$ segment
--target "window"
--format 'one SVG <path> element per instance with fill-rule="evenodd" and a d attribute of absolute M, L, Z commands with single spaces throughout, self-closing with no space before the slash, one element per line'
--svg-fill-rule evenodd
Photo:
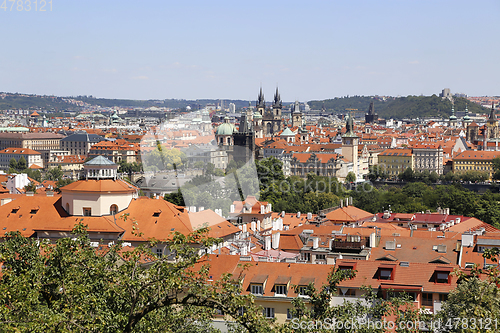
<path fill-rule="evenodd" d="M 309 253 L 301 253 L 301 260 L 309 262 L 311 259 L 311 254 Z"/>
<path fill-rule="evenodd" d="M 440 302 L 444 302 L 447 301 L 448 295 L 449 294 L 439 294 L 439 300 Z"/>
<path fill-rule="evenodd" d="M 246 308 L 244 307 L 240 307 L 238 311 L 238 313 L 241 317 L 242 316 L 246 313 Z"/>
<path fill-rule="evenodd" d="M 159 248 L 156 249 L 156 254 L 158 258 L 161 258 L 163 254 L 163 249 Z"/>
<path fill-rule="evenodd" d="M 118 212 L 118 206 L 115 204 L 114 204 L 110 206 L 110 214 L 113 215 L 117 214 Z"/>
<path fill-rule="evenodd" d="M 30 214 L 36 214 L 38 211 L 38 209 L 31 209 Z"/>
<path fill-rule="evenodd" d="M 251 293 L 255 295 L 262 295 L 263 293 L 263 285 L 261 284 L 253 284 L 255 285 L 251 285 Z"/>
<path fill-rule="evenodd" d="M 317 254 L 316 257 L 317 260 L 324 260 L 326 259 L 326 255 L 324 254 Z"/>
<path fill-rule="evenodd" d="M 355 293 L 355 289 L 348 289 L 344 295 L 344 296 L 348 296 L 352 297 L 356 296 Z"/>
<path fill-rule="evenodd" d="M 276 285 L 275 288 L 275 295 L 286 296 L 287 292 L 287 286 L 285 285 Z"/>
<path fill-rule="evenodd" d="M 433 306 L 433 294 L 431 293 L 423 293 L 422 296 L 422 305 L 425 306 Z"/>
<path fill-rule="evenodd" d="M 467 262 L 464 267 L 466 269 L 472 269 L 474 265 L 474 263 Z"/>
<path fill-rule="evenodd" d="M 390 280 L 391 278 L 392 273 L 392 269 L 380 269 L 379 272 L 379 279 L 382 280 Z"/>
<path fill-rule="evenodd" d="M 264 308 L 263 311 L 264 316 L 267 318 L 274 318 L 274 308 Z"/>
<path fill-rule="evenodd" d="M 293 319 L 292 310 L 293 309 L 287 308 L 287 320 L 289 320 Z"/>
<path fill-rule="evenodd" d="M 83 216 L 91 216 L 91 208 L 83 208 Z"/>
<path fill-rule="evenodd" d="M 448 283 L 449 273 L 447 272 L 437 272 L 436 275 L 436 283 Z"/>
<path fill-rule="evenodd" d="M 298 290 L 299 292 L 299 296 L 306 296 L 308 297 L 307 293 L 308 287 L 309 286 L 299 286 Z"/>

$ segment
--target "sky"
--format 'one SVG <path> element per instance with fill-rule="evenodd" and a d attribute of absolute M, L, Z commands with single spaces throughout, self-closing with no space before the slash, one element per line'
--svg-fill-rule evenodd
<path fill-rule="evenodd" d="M 426 95 L 439 94 L 443 88 L 450 88 L 453 93 L 464 93 L 471 96 L 500 95 L 500 1 L 424 0 L 268 1 L 188 1 L 133 1 L 53 0 L 46 3 L 45 12 L 34 10 L 34 0 L 30 12 L 25 6 L 20 10 L 8 0 L 0 0 L 0 32 L 0 91 L 63 96 L 91 95 L 102 98 L 147 99 L 234 99 L 255 100 L 261 86 L 268 101 L 278 85 L 283 101 L 304 101 L 356 95 Z"/>

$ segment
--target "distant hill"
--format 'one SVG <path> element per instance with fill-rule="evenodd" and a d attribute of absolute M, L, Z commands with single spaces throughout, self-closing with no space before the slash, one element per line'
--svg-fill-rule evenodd
<path fill-rule="evenodd" d="M 53 111 L 60 111 L 64 110 L 73 111 L 77 111 L 82 109 L 82 105 L 78 101 L 92 105 L 104 107 L 135 107 L 146 108 L 154 106 L 177 109 L 184 108 L 188 106 L 195 110 L 203 107 L 208 104 L 220 104 L 221 99 L 208 99 L 190 100 L 176 99 L 154 100 L 109 99 L 103 98 L 96 98 L 92 96 L 75 96 L 68 97 L 46 96 L 24 94 L 0 93 L 0 110 L 17 109 L 39 109 Z M 239 100 L 223 100 L 224 106 L 228 107 L 229 103 L 234 103 L 237 110 L 249 106 L 249 101 Z M 252 105 L 256 104 L 253 100 Z"/>
<path fill-rule="evenodd" d="M 62 97 L 50 96 L 29 95 L 23 94 L 8 94 L 0 98 L 0 110 L 17 109 L 40 109 L 58 112 L 64 110 L 72 111 L 76 111 L 80 109 L 80 107 L 69 102 L 63 99 Z"/>
<path fill-rule="evenodd" d="M 435 116 L 448 117 L 451 113 L 452 104 L 449 100 L 445 100 L 435 95 L 430 96 L 411 96 L 395 98 L 390 97 L 386 99 L 380 97 L 362 96 L 345 97 L 323 100 L 315 100 L 307 102 L 312 110 L 321 110 L 323 106 L 328 110 L 340 114 L 348 113 L 352 109 L 356 109 L 362 114 L 367 112 L 371 101 L 374 101 L 375 111 L 383 118 L 394 118 L 398 119 Z M 104 107 L 136 107 L 147 108 L 153 106 L 180 109 L 189 106 L 194 110 L 209 104 L 219 104 L 221 99 L 209 99 L 187 100 L 180 99 L 148 100 L 108 99 L 87 96 L 65 97 L 32 95 L 22 94 L 0 93 L 0 110 L 17 109 L 30 109 L 45 110 L 54 112 L 69 111 L 81 111 L 85 105 L 94 105 Z M 468 102 L 465 98 L 455 98 L 455 111 L 463 111 L 467 102 L 470 113 L 488 113 L 489 109 L 484 108 L 477 104 Z M 237 110 L 249 106 L 249 101 L 241 100 L 223 100 L 224 106 L 234 103 Z M 251 101 L 251 105 L 255 105 L 255 101 Z"/>
<path fill-rule="evenodd" d="M 448 100 L 434 95 L 430 96 L 412 96 L 383 99 L 377 97 L 361 96 L 345 97 L 325 100 L 307 102 L 312 109 L 321 109 L 323 104 L 327 110 L 339 113 L 348 113 L 350 109 L 357 109 L 361 112 L 366 113 L 372 100 L 374 103 L 375 112 L 382 118 L 394 118 L 398 119 L 437 116 L 442 117 L 449 117 L 451 114 L 452 103 Z M 464 98 L 454 98 L 455 111 L 464 111 L 467 102 L 468 108 L 470 113 L 488 113 L 489 110 L 475 103 L 470 102 Z"/>
<path fill-rule="evenodd" d="M 176 99 L 154 100 L 139 100 L 117 99 L 111 99 L 97 98 L 85 96 L 78 96 L 74 98 L 92 105 L 98 105 L 104 107 L 137 107 L 146 108 L 154 106 L 159 107 L 163 107 L 175 109 L 185 108 L 185 107 L 189 106 L 194 110 L 205 107 L 208 104 L 220 104 L 221 99 L 202 99 L 192 100 Z M 249 101 L 237 100 L 223 100 L 225 107 L 228 107 L 229 103 L 234 103 L 237 110 L 238 109 L 248 106 Z"/>

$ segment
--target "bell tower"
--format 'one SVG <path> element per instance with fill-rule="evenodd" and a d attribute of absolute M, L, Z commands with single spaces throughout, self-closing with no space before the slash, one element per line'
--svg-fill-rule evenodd
<path fill-rule="evenodd" d="M 262 117 L 263 115 L 264 117 L 266 105 L 265 107 L 265 101 L 264 96 L 262 91 L 262 87 L 261 86 L 257 101 L 256 106 L 257 112 L 259 112 Z"/>
<path fill-rule="evenodd" d="M 353 163 L 353 172 L 358 176 L 358 150 L 359 138 L 354 132 L 354 126 L 353 117 L 349 116 L 346 123 L 346 133 L 342 137 L 342 154 L 344 158 L 348 161 Z"/>

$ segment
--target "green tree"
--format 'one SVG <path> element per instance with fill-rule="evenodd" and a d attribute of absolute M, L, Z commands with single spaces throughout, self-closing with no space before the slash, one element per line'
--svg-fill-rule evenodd
<path fill-rule="evenodd" d="M 183 196 L 180 189 L 179 188 L 176 192 L 168 193 L 170 194 L 165 194 L 164 199 L 165 200 L 170 202 L 176 205 L 181 206 L 185 206 L 185 204 Z"/>
<path fill-rule="evenodd" d="M 445 180 L 448 182 L 456 182 L 460 181 L 460 176 L 456 174 L 452 171 L 449 171 L 445 176 Z"/>
<path fill-rule="evenodd" d="M 219 177 L 223 177 L 224 175 L 224 171 L 221 169 L 215 169 L 214 172 L 214 176 Z"/>
<path fill-rule="evenodd" d="M 492 160 L 493 176 L 491 177 L 495 180 L 500 180 L 500 157 L 497 157 Z"/>
<path fill-rule="evenodd" d="M 18 168 L 18 164 L 15 158 L 11 158 L 9 164 L 9 169 L 17 170 Z"/>
<path fill-rule="evenodd" d="M 413 170 L 409 167 L 408 168 L 398 175 L 398 178 L 404 181 L 406 181 L 410 182 L 414 180 L 414 174 Z"/>
<path fill-rule="evenodd" d="M 214 174 L 215 166 L 213 163 L 208 163 L 204 165 L 204 175 L 211 176 Z"/>
<path fill-rule="evenodd" d="M 440 179 L 438 174 L 434 171 L 432 171 L 429 176 L 429 181 L 432 183 L 437 183 L 439 179 Z"/>
<path fill-rule="evenodd" d="M 380 165 L 372 165 L 374 166 L 369 166 L 369 172 L 368 176 L 367 176 L 369 180 L 374 181 L 378 179 L 384 179 L 388 177 L 388 175 L 384 167 Z"/>
<path fill-rule="evenodd" d="M 36 194 L 37 192 L 37 187 L 35 183 L 34 182 L 30 182 L 29 184 L 24 187 L 24 190 L 27 192 L 32 192 Z"/>
<path fill-rule="evenodd" d="M 61 178 L 56 182 L 56 186 L 54 190 L 59 193 L 61 192 L 60 190 L 61 188 L 74 182 L 75 181 L 69 178 Z"/>
<path fill-rule="evenodd" d="M 49 169 L 46 175 L 46 179 L 48 180 L 57 181 L 61 179 L 62 179 L 64 173 L 63 172 L 61 166 L 56 166 L 58 167 Z"/>
<path fill-rule="evenodd" d="M 447 299 L 443 304 L 440 312 L 438 312 L 436 319 L 441 321 L 444 331 L 449 332 L 484 332 L 497 331 L 494 324 L 500 320 L 500 290 L 498 286 L 498 271 L 490 272 L 490 277 L 484 280 L 479 278 L 477 273 L 482 272 L 476 267 L 472 269 L 472 275 L 459 274 L 460 278 L 457 288 L 450 292 Z M 455 323 L 456 318 L 466 318 L 467 322 L 471 325 L 466 327 L 450 325 L 445 326 L 446 323 Z M 484 324 L 485 319 L 489 321 L 491 325 L 488 329 Z M 472 321 L 479 324 L 475 327 L 472 326 Z M 480 327 L 479 323 L 483 323 Z"/>
<path fill-rule="evenodd" d="M 331 319 L 335 317 L 335 321 L 344 323 L 351 322 L 352 318 L 369 318 L 373 321 L 381 321 L 388 316 L 394 316 L 396 319 L 396 327 L 398 327 L 400 321 L 428 321 L 431 317 L 423 313 L 413 306 L 413 302 L 408 295 L 403 294 L 389 293 L 387 299 L 383 299 L 371 286 L 364 286 L 364 297 L 353 301 L 349 301 L 339 305 L 331 306 L 330 302 L 333 296 L 338 296 L 338 285 L 343 281 L 351 278 L 356 275 L 356 271 L 337 268 L 332 270 L 328 277 L 328 283 L 318 288 L 312 282 L 303 293 L 307 296 L 307 301 L 311 306 L 307 307 L 303 297 L 296 297 L 292 302 L 294 306 L 291 313 L 294 318 L 286 327 L 293 328 L 294 323 L 300 322 L 311 323 L 319 321 L 325 323 L 327 318 Z M 321 326 L 312 328 L 305 325 L 306 328 L 299 327 L 292 330 L 281 330 L 280 332 L 308 333 L 309 332 L 354 332 L 377 333 L 385 332 L 385 329 L 376 325 L 370 326 L 365 326 L 360 329 L 352 328 L 345 328 L 337 330 L 332 330 L 332 327 L 323 327 Z M 418 329 L 398 330 L 398 332 L 418 332 Z M 299 292 L 299 286 L 295 286 L 296 292 Z"/>
<path fill-rule="evenodd" d="M 351 183 L 356 181 L 356 176 L 354 172 L 350 171 L 347 175 L 345 179 L 347 183 Z"/>
<path fill-rule="evenodd" d="M 215 314 L 215 310 L 219 310 L 231 316 L 242 327 L 251 332 L 271 332 L 270 324 L 252 303 L 251 296 L 240 296 L 240 284 L 227 273 L 218 280 L 208 284 L 208 265 L 201 265 L 195 272 L 194 267 L 199 259 L 198 248 L 190 245 L 197 244 L 202 247 L 210 247 L 218 241 L 206 237 L 206 228 L 186 236 L 178 233 L 173 234 L 168 250 L 169 256 L 157 257 L 151 250 L 158 243 L 152 239 L 149 245 L 140 246 L 131 251 L 123 251 L 120 243 L 101 249 L 93 247 L 84 226 L 79 223 L 71 233 L 77 237 L 60 239 L 55 244 L 21 236 L 19 232 L 8 233 L 0 244 L 1 259 L 4 265 L 0 282 L 0 321 L 3 332 L 163 332 L 186 332 L 213 331 L 207 323 Z M 237 316 L 241 307 L 247 308 L 246 316 Z"/>
<path fill-rule="evenodd" d="M 29 177 L 39 182 L 41 182 L 42 179 L 40 170 L 35 170 L 28 168 L 24 170 L 23 173 L 26 173 L 28 176 Z"/>
<path fill-rule="evenodd" d="M 24 170 L 28 167 L 26 159 L 22 156 L 17 163 L 17 168 L 19 171 Z"/>
<path fill-rule="evenodd" d="M 204 166 L 204 162 L 200 161 L 198 161 L 194 163 L 194 168 L 197 169 L 203 169 Z"/>

